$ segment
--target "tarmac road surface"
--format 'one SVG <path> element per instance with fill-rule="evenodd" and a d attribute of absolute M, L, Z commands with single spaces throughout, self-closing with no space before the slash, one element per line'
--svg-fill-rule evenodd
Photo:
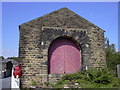
<path fill-rule="evenodd" d="M 0 85 L 0 89 L 3 88 L 11 88 L 11 77 L 6 78 L 0 79 L 0 83 L 2 83 L 2 88 Z"/>

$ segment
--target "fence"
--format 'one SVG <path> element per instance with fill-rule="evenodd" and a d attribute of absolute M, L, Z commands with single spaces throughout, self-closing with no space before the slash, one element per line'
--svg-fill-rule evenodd
<path fill-rule="evenodd" d="M 120 64 L 118 64 L 117 67 L 117 73 L 119 79 L 120 77 Z"/>

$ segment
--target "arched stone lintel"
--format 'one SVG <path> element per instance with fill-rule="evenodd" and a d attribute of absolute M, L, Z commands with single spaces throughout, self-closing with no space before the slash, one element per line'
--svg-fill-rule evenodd
<path fill-rule="evenodd" d="M 67 30 L 66 30 L 62 28 L 56 29 L 58 28 L 49 28 L 51 27 L 47 28 L 49 27 L 42 29 L 42 34 L 47 36 L 42 36 L 44 37 L 43 38 L 45 37 L 47 39 L 45 40 L 44 41 L 44 48 L 45 46 L 44 50 L 46 50 L 42 52 L 46 53 L 44 55 L 46 58 L 48 55 L 48 53 L 49 47 L 52 42 L 53 41 L 58 38 L 61 37 L 65 37 L 70 39 L 77 43 L 78 47 L 79 46 L 81 50 L 81 56 L 82 60 L 81 63 L 82 67 L 90 66 L 89 65 L 89 61 L 90 55 L 88 54 L 90 51 L 90 47 L 88 43 L 89 41 L 88 33 L 84 33 L 84 30 L 88 31 L 86 30 L 88 29 L 80 30 L 82 29 L 78 30 L 75 29 L 71 30 L 73 29 Z M 82 31 L 82 35 L 81 33 Z"/>

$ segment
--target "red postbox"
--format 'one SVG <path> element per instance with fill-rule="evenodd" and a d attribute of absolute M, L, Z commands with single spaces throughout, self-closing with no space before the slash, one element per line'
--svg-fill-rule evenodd
<path fill-rule="evenodd" d="M 16 78 L 20 78 L 22 74 L 22 71 L 19 65 L 18 64 L 15 68 L 13 73 L 15 78 L 18 77 Z"/>

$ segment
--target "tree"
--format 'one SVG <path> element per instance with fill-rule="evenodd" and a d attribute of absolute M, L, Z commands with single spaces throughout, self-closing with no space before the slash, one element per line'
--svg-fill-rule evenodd
<path fill-rule="evenodd" d="M 18 57 L 9 57 L 6 59 L 12 59 L 16 61 L 20 60 L 19 59 Z"/>
<path fill-rule="evenodd" d="M 4 57 L 2 56 L 0 56 L 0 59 L 4 59 Z"/>
<path fill-rule="evenodd" d="M 116 51 L 115 44 L 111 44 L 111 46 L 108 41 L 110 41 L 106 39 L 106 43 L 107 41 L 105 51 L 106 55 L 106 59 L 107 67 L 111 69 L 112 70 L 116 71 L 117 69 L 117 65 L 120 64 L 120 53 Z"/>

